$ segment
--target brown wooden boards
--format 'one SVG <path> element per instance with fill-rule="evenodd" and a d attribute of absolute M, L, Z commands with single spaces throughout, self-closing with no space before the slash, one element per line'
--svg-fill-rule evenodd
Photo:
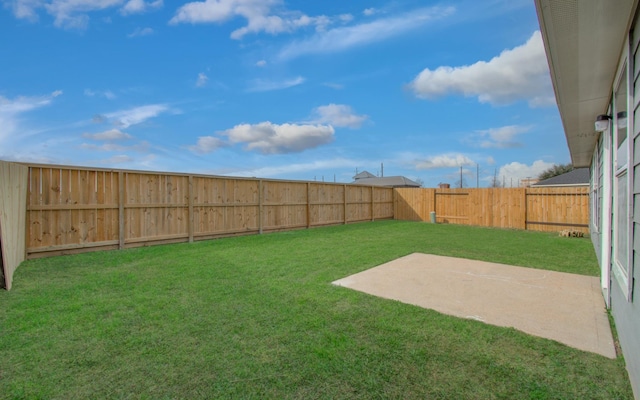
<path fill-rule="evenodd" d="M 12 285 L 13 274 L 19 265 L 25 258 L 25 246 L 26 228 L 25 221 L 27 194 L 28 168 L 22 165 L 0 161 L 0 252 L 3 281 L 1 284 L 9 291 Z"/>
<path fill-rule="evenodd" d="M 27 208 L 27 257 L 35 257 L 116 248 L 123 248 L 165 243 L 183 242 L 240 234 L 248 234 L 379 219 L 393 218 L 393 189 L 319 182 L 282 181 L 198 175 L 69 167 L 45 165 L 30 165 L 27 183 L 28 197 L 25 201 Z"/>
<path fill-rule="evenodd" d="M 395 219 L 403 220 L 430 221 L 430 212 L 435 211 L 438 223 L 446 223 L 505 228 L 545 231 L 560 231 L 567 229 L 588 233 L 589 215 L 589 191 L 587 187 L 563 187 L 558 188 L 540 188 L 424 189 L 402 188 L 396 189 Z"/>

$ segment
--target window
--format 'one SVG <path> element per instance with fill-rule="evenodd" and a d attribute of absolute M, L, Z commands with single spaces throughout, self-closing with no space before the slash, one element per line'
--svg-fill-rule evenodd
<path fill-rule="evenodd" d="M 626 281 L 626 272 L 628 264 L 627 260 L 628 258 L 628 215 L 626 211 L 628 207 L 627 169 L 616 177 L 617 185 L 616 226 L 615 260 L 625 277 Z"/>
<path fill-rule="evenodd" d="M 613 240 L 613 253 L 612 272 L 623 291 L 625 297 L 629 298 L 630 260 L 631 227 L 629 219 L 630 213 L 630 187 L 629 163 L 630 143 L 627 126 L 619 123 L 619 117 L 627 116 L 628 88 L 628 71 L 626 60 L 626 55 L 624 55 L 622 65 L 617 74 L 615 90 L 613 98 L 613 119 L 612 123 L 613 133 L 615 174 L 613 192 L 614 197 Z"/>

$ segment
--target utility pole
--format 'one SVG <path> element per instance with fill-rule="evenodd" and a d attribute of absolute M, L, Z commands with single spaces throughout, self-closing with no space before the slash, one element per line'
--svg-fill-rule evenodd
<path fill-rule="evenodd" d="M 463 176 L 463 170 L 461 165 L 460 168 L 460 188 L 464 187 L 463 186 L 463 180 L 462 182 Z"/>
<path fill-rule="evenodd" d="M 384 167 L 382 162 L 381 165 L 381 177 L 384 177 Z"/>
<path fill-rule="evenodd" d="M 479 188 L 479 163 L 477 163 L 476 166 L 477 167 L 476 170 L 477 170 L 476 173 L 476 182 L 477 186 L 475 187 Z"/>

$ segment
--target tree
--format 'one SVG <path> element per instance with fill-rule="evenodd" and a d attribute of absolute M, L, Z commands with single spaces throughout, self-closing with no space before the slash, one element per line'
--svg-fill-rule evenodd
<path fill-rule="evenodd" d="M 502 183 L 498 175 L 497 169 L 498 168 L 494 169 L 494 174 L 490 182 L 489 187 L 492 188 L 498 188 L 502 187 Z"/>
<path fill-rule="evenodd" d="M 469 187 L 468 183 L 467 182 L 466 177 L 461 177 L 455 181 L 454 186 L 456 188 L 465 188 Z"/>
<path fill-rule="evenodd" d="M 492 188 L 500 188 L 502 187 L 502 183 L 498 177 L 494 176 L 491 180 L 489 184 L 489 187 Z"/>
<path fill-rule="evenodd" d="M 566 164 L 555 164 L 551 167 L 545 170 L 537 176 L 541 180 L 548 179 L 571 171 L 574 169 L 572 163 Z"/>

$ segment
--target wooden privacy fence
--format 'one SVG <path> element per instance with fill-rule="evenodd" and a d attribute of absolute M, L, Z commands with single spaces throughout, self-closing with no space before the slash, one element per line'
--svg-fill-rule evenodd
<path fill-rule="evenodd" d="M 393 218 L 393 189 L 376 187 L 314 182 L 302 182 L 220 177 L 197 175 L 30 165 L 27 183 L 26 232 L 26 258 L 103 249 L 125 248 L 154 244 L 192 241 L 239 234 L 246 234 Z"/>
<path fill-rule="evenodd" d="M 0 287 L 4 286 L 7 290 L 11 290 L 11 279 L 15 270 L 25 257 L 25 224 L 26 202 L 26 185 L 28 168 L 22 165 L 4 162 L 0 162 Z"/>
<path fill-rule="evenodd" d="M 418 189 L 402 188 L 396 189 L 394 219 L 422 221 L 430 221 L 430 212 L 435 211 L 437 222 L 492 227 L 521 229 L 541 231 L 560 231 L 566 229 L 589 233 L 589 187 L 574 187 L 556 188 L 544 187 L 546 188 L 436 189 Z"/>
<path fill-rule="evenodd" d="M 588 232 L 589 214 L 589 188 L 465 189 L 401 189 L 316 182 L 286 181 L 170 173 L 163 173 L 0 162 L 0 281 L 9 290 L 14 270 L 24 259 L 61 254 L 200 240 L 231 235 L 248 234 L 381 219 L 429 221 L 431 210 L 436 212 L 437 222 L 546 231 L 569 229 Z"/>

